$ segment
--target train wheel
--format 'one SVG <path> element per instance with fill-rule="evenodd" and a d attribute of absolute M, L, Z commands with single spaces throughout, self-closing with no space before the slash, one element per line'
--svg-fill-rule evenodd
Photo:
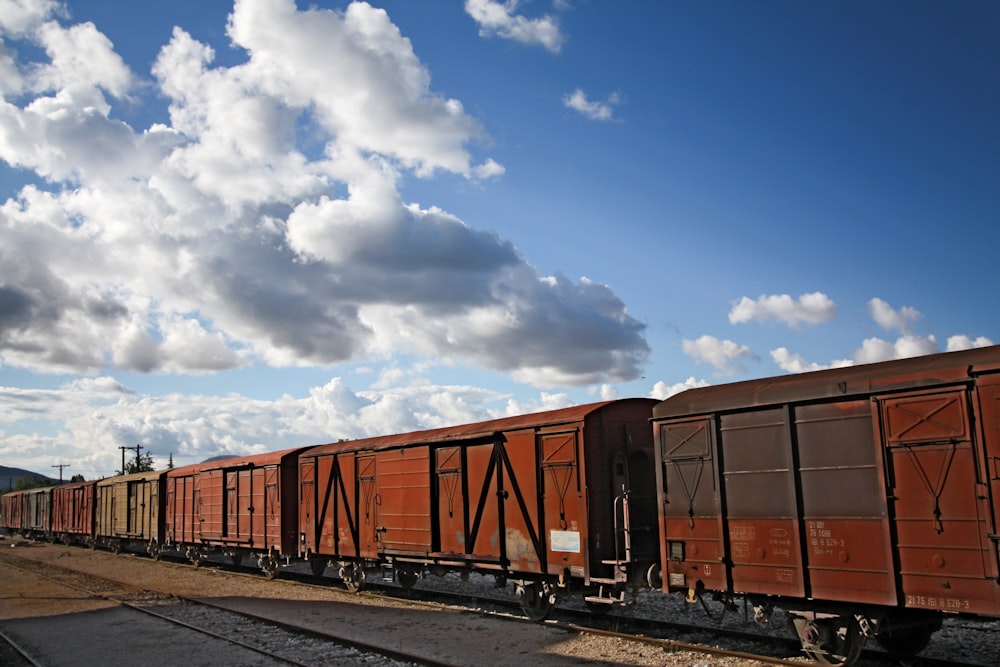
<path fill-rule="evenodd" d="M 328 566 L 328 560 L 324 558 L 310 558 L 309 563 L 312 573 L 316 576 L 322 575 Z"/>
<path fill-rule="evenodd" d="M 186 556 L 195 568 L 200 567 L 204 558 L 204 554 L 198 549 L 193 547 L 189 547 L 186 551 Z"/>
<path fill-rule="evenodd" d="M 259 556 L 258 561 L 258 565 L 265 576 L 269 579 L 273 579 L 277 576 L 279 569 L 279 564 L 278 560 L 273 553 L 269 552 Z"/>
<path fill-rule="evenodd" d="M 812 620 L 801 617 L 794 617 L 792 621 L 802 644 L 803 652 L 819 664 L 835 666 L 845 666 L 853 664 L 860 655 L 864 642 L 864 637 L 856 619 L 852 617 L 841 617 Z"/>
<path fill-rule="evenodd" d="M 404 567 L 400 567 L 396 569 L 396 577 L 399 584 L 405 589 L 411 589 L 416 583 L 420 577 L 420 573 L 416 568 Z"/>
<path fill-rule="evenodd" d="M 516 591 L 516 595 L 524 613 L 529 620 L 536 622 L 545 620 L 554 606 L 555 596 L 548 585 L 543 583 L 518 584 Z"/>
<path fill-rule="evenodd" d="M 147 552 L 153 560 L 160 560 L 162 550 L 160 545 L 154 541 L 150 541 L 147 547 Z"/>
<path fill-rule="evenodd" d="M 906 625 L 903 619 L 895 620 L 890 617 L 890 623 L 876 635 L 876 640 L 881 647 L 891 654 L 904 657 L 911 657 L 922 651 L 929 643 L 933 633 L 940 629 L 941 621 L 939 616 L 925 622 L 912 622 Z M 893 623 L 898 623 L 898 627 L 893 627 Z"/>
<path fill-rule="evenodd" d="M 349 592 L 356 593 L 364 589 L 365 579 L 365 574 L 363 566 L 357 563 L 346 563 L 341 565 L 338 573 Z"/>

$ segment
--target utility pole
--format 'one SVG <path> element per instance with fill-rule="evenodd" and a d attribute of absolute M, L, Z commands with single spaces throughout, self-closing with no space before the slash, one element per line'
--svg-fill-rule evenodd
<path fill-rule="evenodd" d="M 134 450 L 136 453 L 136 459 L 137 465 L 139 462 L 140 453 L 143 448 L 141 444 L 138 444 L 134 446 L 120 446 L 119 449 L 122 450 L 122 463 L 121 472 L 124 476 L 125 472 L 125 450 Z"/>
<path fill-rule="evenodd" d="M 62 485 L 63 483 L 63 469 L 70 466 L 67 464 L 58 464 L 50 466 L 54 468 L 59 468 L 60 472 L 59 484 Z"/>

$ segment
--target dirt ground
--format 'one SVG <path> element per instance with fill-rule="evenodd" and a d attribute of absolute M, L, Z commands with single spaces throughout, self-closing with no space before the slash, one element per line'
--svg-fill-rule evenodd
<path fill-rule="evenodd" d="M 542 625 L 475 615 L 417 603 L 386 601 L 333 588 L 304 587 L 291 582 L 235 575 L 210 568 L 195 569 L 190 566 L 75 547 L 8 541 L 0 541 L 4 553 L 54 564 L 132 584 L 141 588 L 211 599 L 214 603 L 317 630 L 348 629 L 355 640 L 398 647 L 418 647 L 428 658 L 461 665 L 503 665 L 526 664 L 565 665 L 595 664 L 616 665 L 723 665 L 746 667 L 764 664 L 756 661 L 710 657 L 682 652 L 668 652 L 645 644 L 578 633 Z M 16 619 L 70 615 L 79 619 L 113 606 L 111 602 L 48 584 L 4 567 L 0 571 L 0 623 Z"/>

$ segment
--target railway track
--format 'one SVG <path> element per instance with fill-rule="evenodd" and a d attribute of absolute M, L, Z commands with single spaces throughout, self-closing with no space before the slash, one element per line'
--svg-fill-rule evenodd
<path fill-rule="evenodd" d="M 696 652 L 706 656 L 707 664 L 715 664 L 711 656 L 736 658 L 763 664 L 803 664 L 796 641 L 788 635 L 776 636 L 696 623 L 689 619 L 678 621 L 665 621 L 661 618 L 643 618 L 640 613 L 617 612 L 603 616 L 592 614 L 589 609 L 560 604 L 548 626 L 564 628 L 568 632 L 585 632 L 624 640 L 645 642 L 666 654 L 682 651 Z M 366 597 L 375 595 L 382 596 L 410 605 L 441 604 L 473 610 L 476 614 L 520 618 L 521 612 L 512 596 L 483 594 L 469 595 L 435 586 L 436 577 L 429 577 L 417 584 L 420 590 L 406 590 L 395 584 L 384 583 L 374 576 L 369 576 L 365 592 Z M 905 665 L 909 667 L 952 667 L 974 665 L 995 667 L 997 661 L 988 655 L 979 657 L 956 652 L 956 659 L 927 657 L 911 659 L 903 663 L 877 651 L 867 651 L 858 665 L 866 666 Z M 304 566 L 282 569 L 281 578 L 288 584 L 317 586 L 325 590 L 339 589 L 339 580 L 330 576 L 315 576 Z M 238 568 L 227 562 L 205 561 L 201 567 L 262 581 L 259 571 L 253 568 Z M 973 634 L 977 631 L 984 634 L 983 643 L 996 645 L 996 628 L 968 628 Z M 184 559 L 166 558 L 174 564 L 163 563 L 165 567 L 175 566 Z M 324 664 L 307 659 L 303 664 Z M 700 616 L 699 611 L 688 612 L 688 616 Z M 356 599 L 355 595 L 348 595 L 345 590 L 345 598 Z M 464 584 L 462 588 L 477 588 Z M 346 664 L 342 659 L 334 664 Z"/>
<path fill-rule="evenodd" d="M 327 665 L 365 665 L 371 667 L 402 667 L 408 665 L 438 665 L 443 664 L 384 647 L 359 646 L 357 642 L 330 634 L 322 634 L 289 624 L 281 625 L 218 605 L 168 592 L 134 588 L 128 583 L 4 554 L 3 567 L 22 576 L 46 580 L 63 589 L 80 593 L 92 599 L 99 598 L 113 604 L 114 623 L 128 625 L 146 637 L 175 637 L 181 650 L 224 656 L 219 664 L 238 664 L 262 666 L 285 665 L 308 667 Z M 0 633 L 0 639 L 7 643 L 26 665 L 81 664 L 81 655 L 72 642 L 39 642 L 38 638 L 51 632 L 50 627 L 22 621 L 5 623 L 9 627 Z M 176 652 L 168 652 L 162 664 L 176 664 Z M 143 660 L 146 665 L 159 664 L 154 660 Z M 200 638 L 191 640 L 192 633 L 199 634 Z"/>
<path fill-rule="evenodd" d="M 713 603 L 711 610 L 685 604 L 676 605 L 673 611 L 656 618 L 645 616 L 649 610 L 629 608 L 603 615 L 584 605 L 573 606 L 572 598 L 567 603 L 557 605 L 547 622 L 582 631 L 649 642 L 669 651 L 674 649 L 703 652 L 707 655 L 738 657 L 769 664 L 813 665 L 801 653 L 799 641 L 792 636 L 791 630 L 783 631 L 788 622 L 777 620 L 769 629 L 758 629 L 746 615 L 739 609 L 725 611 L 722 603 Z M 866 647 L 856 665 L 860 667 L 995 667 L 1000 664 L 1000 623 L 957 618 L 946 622 L 942 635 L 930 650 L 937 654 L 904 658 L 893 656 L 878 648 Z M 380 582 L 369 577 L 365 590 L 376 590 L 382 595 L 404 599 L 418 596 L 421 600 L 468 607 L 482 613 L 494 613 L 513 616 L 521 616 L 519 604 L 510 596 L 466 593 L 434 588 L 432 583 L 418 591 L 405 589 L 397 584 Z M 309 574 L 286 570 L 283 576 L 314 583 L 331 577 L 316 578 Z M 657 609 L 662 609 L 662 598 L 656 594 L 655 603 Z M 734 626 L 721 625 L 727 614 Z"/>
<path fill-rule="evenodd" d="M 630 608 L 609 614 L 596 613 L 590 606 L 557 605 L 547 623 L 571 630 L 648 643 L 665 651 L 689 651 L 719 658 L 732 657 L 768 664 L 793 665 L 813 664 L 801 655 L 800 642 L 788 631 L 781 630 L 787 624 L 778 619 L 769 630 L 759 630 L 747 617 L 740 619 L 741 610 L 726 610 L 722 604 L 714 604 L 712 609 L 684 604 L 676 605 L 685 611 L 667 616 L 681 616 L 683 620 L 643 617 L 644 611 Z M 856 667 L 996 667 L 1000 662 L 1000 623 L 971 620 L 956 620 L 947 623 L 945 632 L 955 634 L 982 635 L 974 644 L 997 647 L 993 653 L 972 648 L 959 637 L 937 648 L 943 653 L 951 652 L 955 657 L 923 656 L 901 659 L 890 655 L 878 648 L 865 648 Z M 370 574 L 365 585 L 365 592 L 417 604 L 430 603 L 461 607 L 480 613 L 522 619 L 520 607 L 512 595 L 489 594 L 489 584 L 459 585 L 479 592 L 471 593 L 434 585 L 435 577 L 427 577 L 419 590 L 409 589 Z M 282 578 L 308 585 L 327 587 L 340 581 L 336 576 L 314 574 L 303 565 L 281 570 Z M 252 577 L 259 577 L 259 571 L 252 567 L 235 566 L 215 560 L 211 566 L 237 571 Z M 726 617 L 736 623 L 728 627 L 720 624 Z M 656 603 L 662 603 L 662 596 L 655 594 Z M 702 617 L 696 622 L 690 617 Z"/>

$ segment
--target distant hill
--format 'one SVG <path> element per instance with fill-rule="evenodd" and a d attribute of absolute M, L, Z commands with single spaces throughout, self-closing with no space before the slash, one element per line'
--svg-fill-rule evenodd
<path fill-rule="evenodd" d="M 43 480 L 48 479 L 52 484 L 59 483 L 57 479 L 50 478 L 43 475 L 22 469 L 0 466 L 0 491 L 5 492 L 13 488 L 14 483 L 19 479 L 26 476 L 36 480 Z"/>
<path fill-rule="evenodd" d="M 233 458 L 237 455 L 228 454 L 222 455 L 211 457 L 206 459 L 201 463 L 208 463 Z"/>
<path fill-rule="evenodd" d="M 12 489 L 15 482 L 21 478 L 27 476 L 35 480 L 42 480 L 47 479 L 53 484 L 58 484 L 58 479 L 47 477 L 43 475 L 22 469 L 3 466 L 0 466 L 0 494 Z M 207 463 L 234 457 L 236 455 L 221 455 L 207 459 L 202 463 Z"/>

